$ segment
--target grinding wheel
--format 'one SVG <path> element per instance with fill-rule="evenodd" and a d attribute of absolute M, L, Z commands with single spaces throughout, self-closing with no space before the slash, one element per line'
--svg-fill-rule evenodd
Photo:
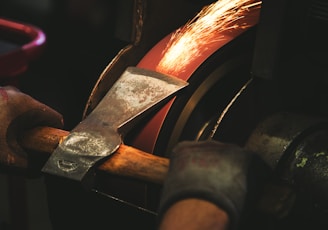
<path fill-rule="evenodd" d="M 165 156 L 178 141 L 187 139 L 191 140 L 207 138 L 217 119 L 230 102 L 240 90 L 250 80 L 250 68 L 255 37 L 255 27 L 257 23 L 259 14 L 259 8 L 245 15 L 242 21 L 249 26 L 241 27 L 223 31 L 219 36 L 223 39 L 218 39 L 207 47 L 202 47 L 199 55 L 185 66 L 185 70 L 176 77 L 189 82 L 189 86 L 184 91 L 161 108 L 148 116 L 136 127 L 125 136 L 124 142 L 141 150 L 158 155 Z M 99 176 L 98 190 L 132 204 L 156 212 L 160 186 L 115 177 L 109 178 L 107 174 L 103 179 Z M 173 33 L 166 36 L 145 54 L 135 66 L 141 68 L 156 71 L 156 67 L 163 56 L 168 43 Z M 104 71 L 104 77 L 109 72 L 126 64 L 127 57 L 133 56 L 133 50 L 137 47 L 129 47 L 118 54 L 109 67 L 109 69 Z M 99 94 L 96 87 L 94 93 Z M 88 110 L 92 107 L 87 104 Z"/>

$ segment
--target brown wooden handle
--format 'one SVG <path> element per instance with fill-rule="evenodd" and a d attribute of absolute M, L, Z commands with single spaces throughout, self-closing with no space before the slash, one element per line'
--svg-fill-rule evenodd
<path fill-rule="evenodd" d="M 99 167 L 100 170 L 113 174 L 121 176 L 125 176 L 153 183 L 162 184 L 168 170 L 169 159 L 144 152 L 133 147 L 122 144 L 121 145 L 118 150 L 103 163 Z M 38 127 L 24 133 L 20 144 L 26 149 L 40 152 L 50 154 L 55 150 L 58 145 L 70 132 L 63 130 L 50 127 Z"/>

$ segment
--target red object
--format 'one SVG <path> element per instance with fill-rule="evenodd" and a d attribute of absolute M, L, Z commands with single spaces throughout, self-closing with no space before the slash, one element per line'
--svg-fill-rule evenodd
<path fill-rule="evenodd" d="M 34 60 L 39 57 L 42 51 L 46 41 L 46 37 L 42 30 L 35 26 L 6 19 L 0 18 L 0 84 L 5 83 L 14 79 L 19 75 L 26 71 L 30 62 Z"/>
<path fill-rule="evenodd" d="M 196 58 L 185 66 L 186 71 L 179 74 L 179 76 L 174 76 L 181 79 L 187 81 L 202 63 L 215 52 L 231 41 L 244 32 L 249 28 L 257 24 L 260 10 L 260 7 L 254 10 L 249 12 L 242 20 L 250 26 L 246 28 L 242 27 L 227 31 L 223 31 L 220 35 L 225 39 L 218 39 L 209 46 L 201 47 L 201 54 Z M 134 141 L 133 146 L 147 152 L 153 152 L 155 147 L 156 141 L 158 137 L 159 133 L 167 115 L 174 101 L 174 98 L 168 102 L 158 113 L 153 116 L 145 126 L 139 133 Z M 138 64 L 137 67 L 143 68 L 156 71 L 156 67 L 163 56 L 163 53 L 170 39 L 171 34 L 163 39 L 152 48 L 143 58 Z"/>

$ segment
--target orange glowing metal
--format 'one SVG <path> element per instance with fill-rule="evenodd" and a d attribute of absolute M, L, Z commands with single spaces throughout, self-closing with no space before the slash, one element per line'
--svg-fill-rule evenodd
<path fill-rule="evenodd" d="M 231 30 L 242 27 L 246 29 L 249 25 L 246 24 L 241 20 L 248 11 L 261 5 L 261 1 L 249 0 L 220 0 L 205 7 L 189 22 L 184 26 L 177 30 L 172 36 L 164 52 L 164 55 L 158 64 L 156 70 L 161 73 L 170 74 L 174 76 L 179 76 L 179 73 L 184 72 L 187 65 L 200 55 L 200 52 L 207 49 L 212 44 L 223 38 L 224 40 L 224 35 L 222 32 Z"/>

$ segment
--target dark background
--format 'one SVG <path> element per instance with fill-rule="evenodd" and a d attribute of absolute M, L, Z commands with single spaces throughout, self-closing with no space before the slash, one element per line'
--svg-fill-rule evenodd
<path fill-rule="evenodd" d="M 55 109 L 63 115 L 65 123 L 64 129 L 71 130 L 82 118 L 82 114 L 89 95 L 102 71 L 120 49 L 130 42 L 117 35 L 117 18 L 130 12 L 133 1 L 122 1 L 118 7 L 117 1 L 98 0 L 94 1 L 38 0 L 1 0 L 0 5 L 0 17 L 19 22 L 36 26 L 46 34 L 46 45 L 41 55 L 35 60 L 29 63 L 28 69 L 18 76 L 20 90 Z M 94 217 L 94 210 L 86 211 L 95 208 L 99 214 L 105 206 L 99 206 L 108 200 L 97 195 L 84 194 L 82 190 L 62 181 L 57 182 L 52 180 L 46 184 L 43 178 L 25 178 L 21 176 L 9 175 L 0 175 L 0 230 L 40 230 L 74 228 L 86 229 L 96 225 Z M 121 205 L 114 202 L 114 204 L 110 204 L 109 212 L 101 212 L 107 215 L 102 217 L 97 214 L 102 225 L 110 213 L 121 215 L 120 210 Z M 125 24 L 130 18 L 126 17 L 119 26 L 124 30 Z M 125 9 L 117 9 L 125 4 Z M 88 217 L 93 221 L 85 221 Z M 67 218 L 69 219 L 71 224 L 67 223 Z M 80 214 L 77 210 L 81 210 Z"/>
<path fill-rule="evenodd" d="M 20 76 L 20 89 L 25 92 L 62 113 L 65 119 L 65 124 L 67 129 L 71 129 L 82 117 L 82 113 L 86 102 L 93 87 L 101 72 L 121 48 L 128 43 L 115 35 L 117 26 L 117 15 L 125 12 L 118 12 L 117 1 L 104 1 L 100 0 L 94 1 L 55 1 L 49 0 L 45 1 L 39 0 L 27 1 L 11 0 L 9 1 L 1 1 L 0 6 L 0 16 L 9 19 L 16 20 L 23 23 L 28 23 L 38 27 L 47 35 L 46 47 L 43 53 L 38 59 L 31 63 L 28 70 Z M 126 11 L 130 10 L 132 1 L 125 1 L 126 7 Z"/>

